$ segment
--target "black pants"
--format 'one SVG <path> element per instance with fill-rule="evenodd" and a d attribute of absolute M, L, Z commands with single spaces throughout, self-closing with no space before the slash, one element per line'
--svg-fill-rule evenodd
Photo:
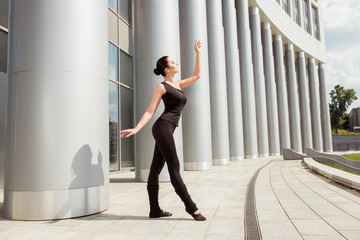
<path fill-rule="evenodd" d="M 178 157 L 176 152 L 176 148 L 173 136 L 176 126 L 172 123 L 165 120 L 159 119 L 153 124 L 152 132 L 156 142 L 153 158 L 148 179 L 148 187 L 150 204 L 151 208 L 152 206 L 158 204 L 158 194 L 153 189 L 158 189 L 159 183 L 159 175 L 166 161 L 167 164 L 171 182 L 176 192 L 184 203 L 188 213 L 193 213 L 197 210 L 196 204 L 192 200 L 182 179 L 180 173 L 180 166 Z"/>

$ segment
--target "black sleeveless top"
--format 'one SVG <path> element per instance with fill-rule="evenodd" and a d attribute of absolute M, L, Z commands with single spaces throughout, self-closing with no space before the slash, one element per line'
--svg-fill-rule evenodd
<path fill-rule="evenodd" d="M 182 111 L 187 99 L 183 91 L 172 86 L 171 85 L 164 82 L 161 82 L 164 86 L 166 90 L 166 93 L 162 95 L 162 99 L 164 103 L 165 107 L 164 111 L 160 117 L 158 118 L 161 119 L 166 120 L 171 122 L 178 126 L 178 122 Z"/>

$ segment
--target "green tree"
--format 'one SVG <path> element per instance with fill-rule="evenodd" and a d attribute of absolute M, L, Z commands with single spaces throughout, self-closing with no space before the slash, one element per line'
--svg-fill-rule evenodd
<path fill-rule="evenodd" d="M 354 101 L 358 99 L 356 95 L 356 91 L 353 89 L 346 89 L 338 84 L 334 88 L 334 90 L 331 90 L 330 95 L 331 99 L 331 103 L 329 104 L 330 112 L 331 124 L 333 129 L 335 129 L 337 135 L 338 129 L 340 129 L 344 123 L 345 122 L 346 112 L 348 108 L 352 103 Z"/>

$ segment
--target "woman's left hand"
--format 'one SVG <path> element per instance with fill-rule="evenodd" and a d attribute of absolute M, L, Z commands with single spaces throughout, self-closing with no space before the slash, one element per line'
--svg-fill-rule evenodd
<path fill-rule="evenodd" d="M 197 54 L 200 53 L 201 43 L 201 41 L 195 41 L 194 47 L 195 51 Z"/>

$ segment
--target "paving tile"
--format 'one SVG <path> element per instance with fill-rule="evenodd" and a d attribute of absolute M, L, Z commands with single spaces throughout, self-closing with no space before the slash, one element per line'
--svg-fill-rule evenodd
<path fill-rule="evenodd" d="M 339 236 L 339 232 L 338 234 L 332 227 L 322 220 L 320 219 L 316 220 L 302 219 L 293 219 L 292 221 L 295 226 L 300 233 L 300 234 L 305 235 L 320 235 Z"/>
<path fill-rule="evenodd" d="M 184 206 L 169 182 L 160 183 L 160 203 L 162 208 L 173 213 L 172 218 L 148 219 L 149 208 L 146 187 L 146 183 L 138 183 L 133 180 L 134 172 L 111 174 L 109 209 L 102 213 L 80 218 L 55 221 L 10 221 L 0 217 L 0 239 L 34 239 L 38 240 L 45 239 L 124 239 L 129 240 L 184 239 L 188 240 L 211 239 L 244 239 L 244 209 L 247 185 L 257 169 L 267 163 L 270 159 L 275 160 L 261 170 L 256 180 L 255 189 L 256 208 L 263 239 L 354 239 L 359 239 L 360 233 L 359 227 L 360 211 L 360 193 L 331 183 L 323 177 L 313 174 L 301 165 L 301 161 L 284 161 L 277 158 L 261 158 L 237 162 L 233 162 L 227 166 L 216 166 L 210 171 L 197 171 L 184 172 L 184 179 L 190 193 L 201 211 L 208 219 L 204 222 L 196 222 L 185 211 Z M 0 189 L 0 214 L 2 210 L 3 195 Z M 324 218 L 329 224 L 323 221 L 320 217 Z"/>

